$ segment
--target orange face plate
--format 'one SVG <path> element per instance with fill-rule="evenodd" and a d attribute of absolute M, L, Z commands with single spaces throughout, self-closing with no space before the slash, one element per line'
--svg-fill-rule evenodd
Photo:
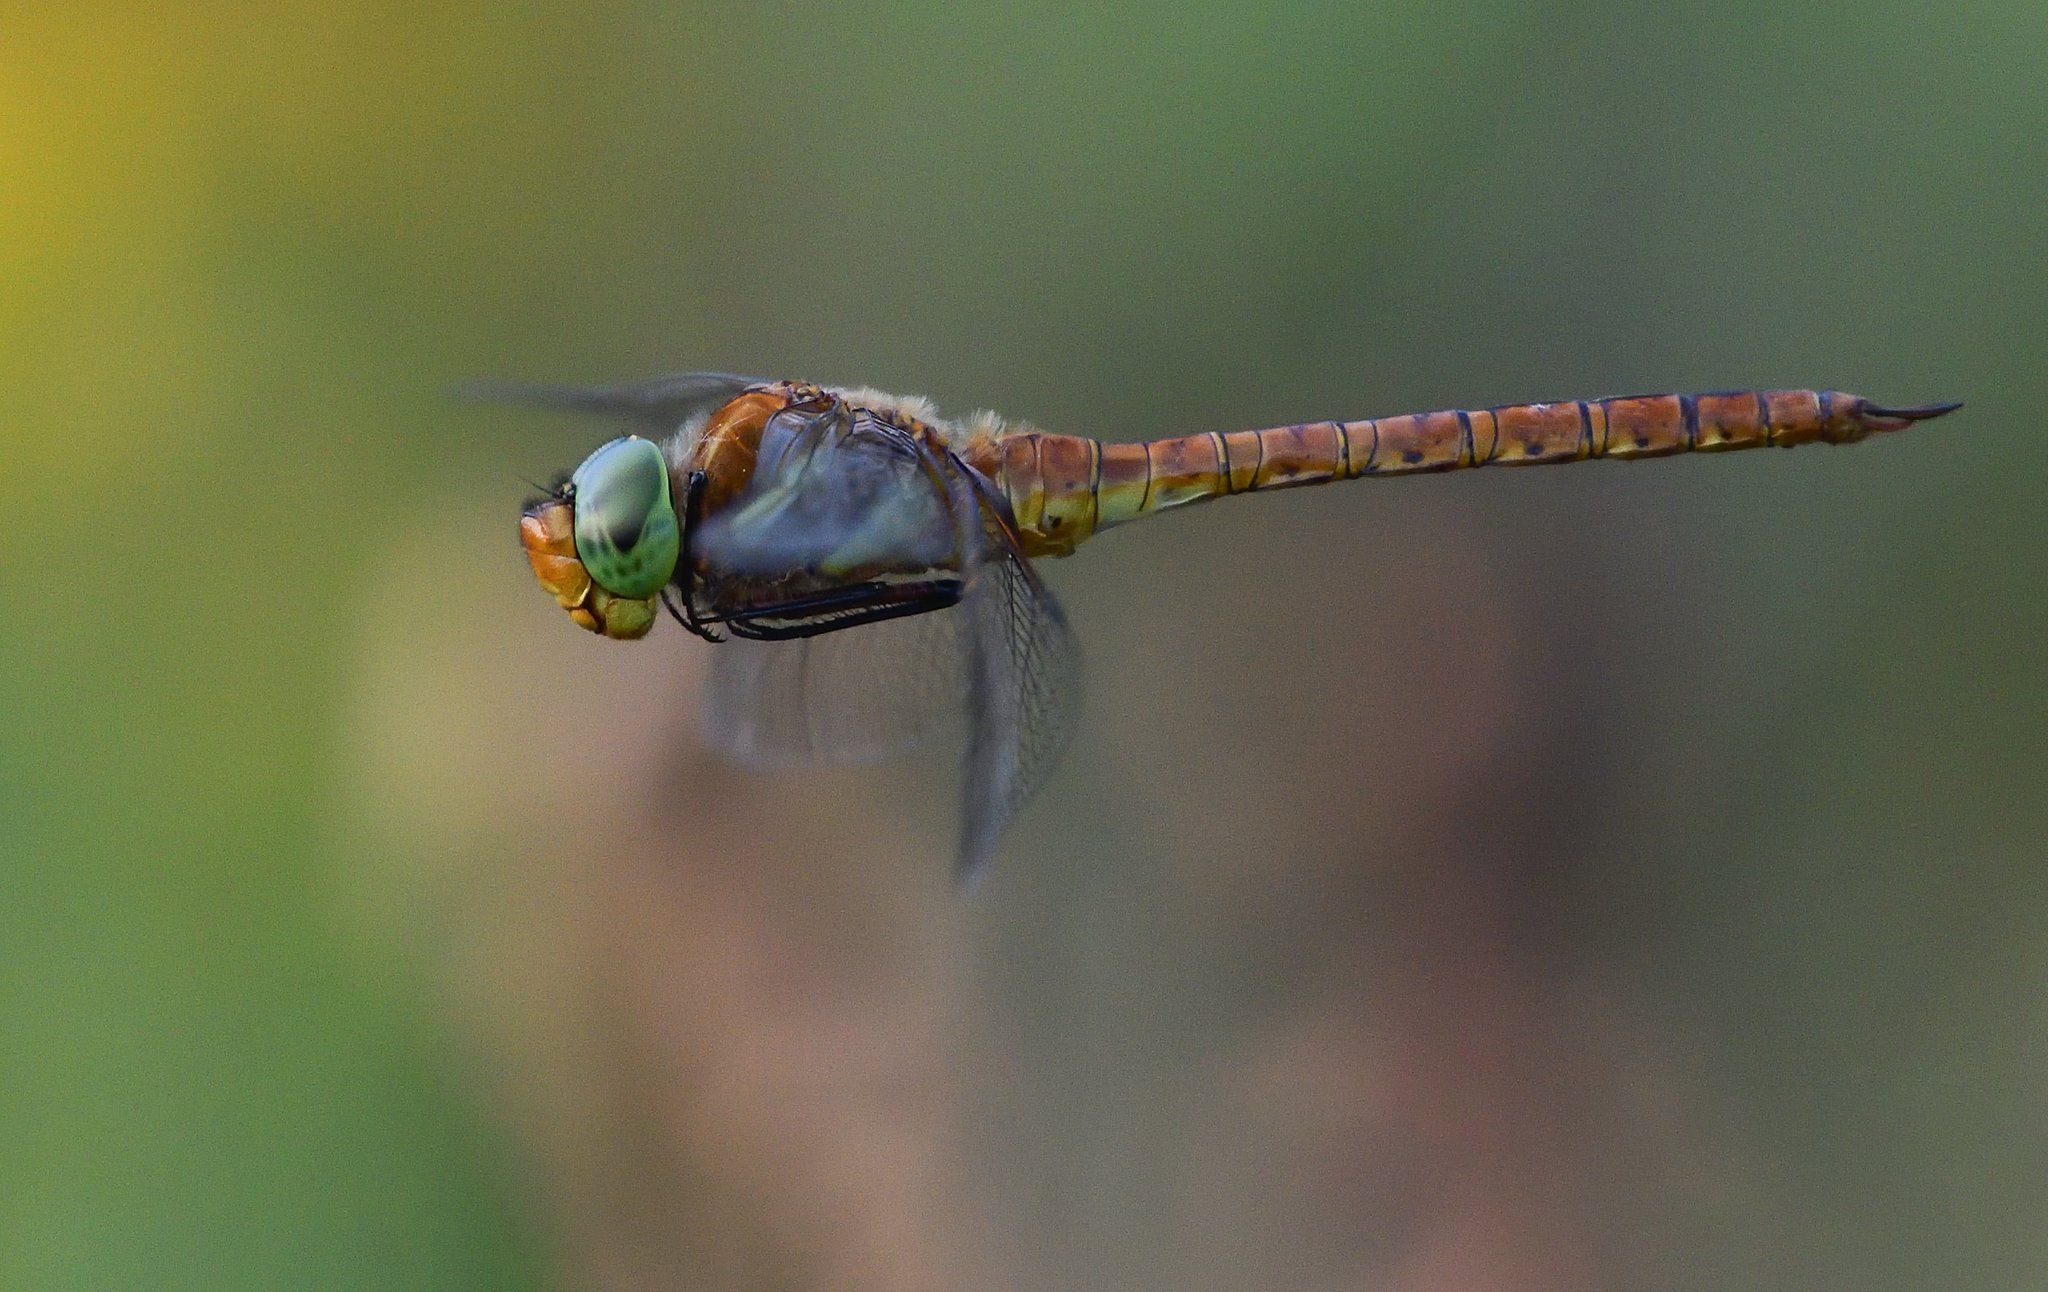
<path fill-rule="evenodd" d="M 617 597 L 593 582 L 575 552 L 573 510 L 568 501 L 556 498 L 536 503 L 523 514 L 520 526 L 521 541 L 540 585 L 555 598 L 578 626 L 614 639 L 629 640 L 647 635 L 655 617 L 655 598 L 635 599 Z"/>

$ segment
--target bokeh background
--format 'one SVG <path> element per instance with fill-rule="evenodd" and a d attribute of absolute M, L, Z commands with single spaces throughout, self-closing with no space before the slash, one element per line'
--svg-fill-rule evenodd
<path fill-rule="evenodd" d="M 2041 375 L 2048 338 L 2048 12 L 2038 3 L 1128 5 L 1067 11 L 909 1 L 884 5 L 0 5 L 0 482 L 10 519 L 0 643 L 0 1287 L 19 1288 L 1189 1289 L 2012 1288 L 2048 1282 L 2048 600 Z M 1811 384 L 1970 407 L 1936 426 L 1861 447 L 1381 482 L 1227 503 L 1113 534 L 1051 570 L 1091 659 L 1085 733 L 973 898 L 947 886 L 952 760 L 772 778 L 724 771 L 693 742 L 701 646 L 672 630 L 625 648 L 577 633 L 534 586 L 512 536 L 525 485 L 575 463 L 607 428 L 447 400 L 467 377 L 614 380 L 697 366 L 883 385 L 1112 438 L 1636 390 Z"/>

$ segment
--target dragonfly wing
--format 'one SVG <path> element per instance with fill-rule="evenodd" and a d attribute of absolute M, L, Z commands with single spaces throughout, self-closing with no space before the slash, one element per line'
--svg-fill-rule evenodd
<path fill-rule="evenodd" d="M 1027 562 L 1005 538 L 998 537 L 994 554 L 980 565 L 958 610 L 967 636 L 969 735 L 955 876 L 961 883 L 972 883 L 985 871 L 1003 830 L 1042 784 L 1071 740 L 1082 680 L 1080 655 L 1060 606 Z"/>
<path fill-rule="evenodd" d="M 754 386 L 765 384 L 761 379 L 719 372 L 691 372 L 616 386 L 586 387 L 566 385 L 484 382 L 463 387 L 461 394 L 470 399 L 524 404 L 591 413 L 631 421 L 661 435 L 667 435 L 692 416 L 714 409 Z"/>
<path fill-rule="evenodd" d="M 1071 736 L 1080 663 L 1063 612 L 1022 555 L 992 492 L 969 468 L 893 426 L 833 401 L 830 406 L 785 409 L 763 429 L 755 469 L 743 493 L 703 521 L 694 543 L 710 612 L 724 616 L 783 597 L 872 582 L 941 577 L 964 584 L 961 601 L 952 607 L 788 641 L 728 643 L 718 648 L 704 713 L 712 743 L 743 763 L 781 765 L 874 758 L 901 751 L 956 714 L 966 717 L 967 741 L 956 874 L 965 882 L 984 870 L 1003 830 L 1050 771 Z"/>
<path fill-rule="evenodd" d="M 704 520 L 692 540 L 705 609 L 713 617 L 887 577 L 938 576 L 955 580 L 971 543 L 945 482 L 946 464 L 913 438 L 836 400 L 784 409 L 763 429 L 753 470 L 742 493 Z M 788 640 L 733 640 L 715 649 L 702 710 L 708 742 L 742 765 L 766 767 L 873 761 L 906 751 L 961 712 L 967 685 L 967 655 L 958 617 L 949 608 Z"/>
<path fill-rule="evenodd" d="M 767 768 L 878 761 L 907 752 L 958 715 L 966 694 L 964 662 L 953 609 L 880 622 L 811 637 L 780 641 L 732 640 L 714 650 L 701 711 L 706 738 L 711 745 L 742 767 Z"/>

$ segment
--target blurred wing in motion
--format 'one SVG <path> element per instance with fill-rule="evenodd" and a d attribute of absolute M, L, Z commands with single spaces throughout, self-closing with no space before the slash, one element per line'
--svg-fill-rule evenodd
<path fill-rule="evenodd" d="M 731 640 L 713 650 L 701 714 L 707 741 L 733 762 L 749 768 L 779 768 L 843 762 L 872 762 L 907 753 L 960 712 L 966 693 L 966 675 L 952 611 L 940 611 L 864 625 L 843 631 L 783 641 Z"/>
<path fill-rule="evenodd" d="M 985 870 L 1004 828 L 1042 784 L 1071 740 L 1081 686 L 1081 658 L 1060 606 L 1004 532 L 997 550 L 978 567 L 961 606 L 948 613 L 962 619 L 962 634 L 973 639 L 967 651 L 969 731 L 955 878 L 970 884 Z"/>
<path fill-rule="evenodd" d="M 646 430 L 665 437 L 694 415 L 717 408 L 753 386 L 764 384 L 760 379 L 726 373 L 692 372 L 617 386 L 594 387 L 506 382 L 479 382 L 461 388 L 460 394 L 467 399 L 522 404 L 592 413 L 633 422 Z"/>
<path fill-rule="evenodd" d="M 968 719 L 957 876 L 969 881 L 987 865 L 1003 829 L 1048 774 L 1070 738 L 1081 669 L 1065 616 L 1017 548 L 988 488 L 961 463 L 900 429 L 833 401 L 831 407 L 786 409 L 763 430 L 755 473 L 742 495 L 705 520 L 696 547 L 712 612 L 771 603 L 771 594 L 828 597 L 837 590 L 922 580 L 964 583 L 957 605 L 788 640 L 732 641 L 717 647 L 705 698 L 706 738 L 723 753 L 748 766 L 781 766 L 876 759 L 904 751 L 958 714 Z M 778 622 L 803 622 L 795 611 L 774 616 Z"/>

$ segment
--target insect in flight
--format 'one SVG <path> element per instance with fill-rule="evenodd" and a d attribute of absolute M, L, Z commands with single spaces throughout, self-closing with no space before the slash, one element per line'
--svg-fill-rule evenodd
<path fill-rule="evenodd" d="M 618 640 L 644 637 L 662 605 L 687 630 L 719 646 L 708 676 L 704 725 L 711 741 L 739 763 L 758 766 L 878 758 L 907 748 L 948 715 L 965 714 L 967 738 L 956 871 L 969 878 L 987 864 L 1002 830 L 1058 759 L 1071 733 L 1080 665 L 1067 620 L 1031 565 L 1035 558 L 1067 555 L 1096 532 L 1168 509 L 1223 496 L 1370 476 L 1860 440 L 1951 412 L 1955 403 L 1894 409 L 1842 392 L 1783 390 L 1622 397 L 1455 410 L 1118 444 L 1044 432 L 985 413 L 947 420 L 924 399 L 804 383 L 698 372 L 615 389 L 515 388 L 497 394 L 622 418 L 642 433 L 607 442 L 522 515 L 521 539 L 539 581 L 579 626 Z"/>

